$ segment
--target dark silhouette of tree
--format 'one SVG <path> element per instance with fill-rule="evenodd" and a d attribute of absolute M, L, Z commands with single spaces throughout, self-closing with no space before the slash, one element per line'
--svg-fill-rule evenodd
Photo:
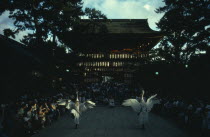
<path fill-rule="evenodd" d="M 10 11 L 9 18 L 12 18 L 14 21 L 15 30 L 7 29 L 4 31 L 6 36 L 13 36 L 18 33 L 22 31 L 30 30 L 32 32 L 30 33 L 25 35 L 22 41 L 23 43 L 28 44 L 26 45 L 31 44 L 36 46 L 41 45 L 45 42 L 51 37 L 53 42 L 57 44 L 56 38 L 58 34 L 67 31 L 69 31 L 69 28 L 74 24 L 72 23 L 81 18 L 79 17 L 85 14 L 83 13 L 82 8 L 82 0 L 59 0 L 61 1 L 53 0 L 5 0 L 3 1 L 4 7 L 1 8 L 0 13 L 1 14 L 5 11 L 9 10 Z"/>
<path fill-rule="evenodd" d="M 50 43 L 46 41 L 52 41 L 51 45 L 55 48 L 58 44 L 62 44 L 70 47 L 74 45 L 72 45 L 71 41 L 79 37 L 78 32 L 86 31 L 85 32 L 89 31 L 93 32 L 96 28 L 101 32 L 106 32 L 104 26 L 100 24 L 102 23 L 95 21 L 101 19 L 106 19 L 106 16 L 99 11 L 95 9 L 86 8 L 83 12 L 82 8 L 82 0 L 34 0 L 5 0 L 1 3 L 5 6 L 0 8 L 0 15 L 5 11 L 10 11 L 9 18 L 13 18 L 14 22 L 15 29 L 8 28 L 4 30 L 4 35 L 8 37 L 10 36 L 15 38 L 15 34 L 25 31 L 29 30 L 29 33 L 26 33 L 21 42 L 27 45 L 39 47 Z M 86 16 L 89 20 L 87 24 L 81 25 L 82 16 Z"/>
<path fill-rule="evenodd" d="M 159 50 L 161 55 L 172 63 L 187 63 L 190 59 L 197 52 L 205 50 L 208 46 L 209 40 L 209 28 L 206 26 L 210 25 L 209 21 L 210 19 L 210 15 L 209 0 L 193 0 L 189 1 L 183 0 L 164 0 L 165 6 L 161 7 L 156 10 L 157 13 L 165 13 L 161 20 L 157 24 L 158 28 L 163 32 L 164 32 L 166 36 L 164 38 L 161 42 Z"/>
<path fill-rule="evenodd" d="M 95 9 L 86 8 L 84 12 L 86 19 L 77 20 L 73 25 L 71 29 L 71 31 L 67 31 L 59 34 L 61 35 L 58 36 L 60 40 L 61 38 L 62 43 L 64 43 L 74 50 L 80 48 L 82 47 L 80 46 L 87 46 L 93 39 L 93 41 L 97 41 L 97 37 L 102 34 L 106 34 L 107 33 L 107 29 L 105 23 L 107 21 L 107 17 L 102 13 L 99 11 Z"/>

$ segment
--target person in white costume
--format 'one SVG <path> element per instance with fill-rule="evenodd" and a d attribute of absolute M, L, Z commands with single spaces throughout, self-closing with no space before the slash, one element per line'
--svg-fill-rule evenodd
<path fill-rule="evenodd" d="M 148 120 L 148 114 L 151 110 L 152 109 L 154 104 L 158 104 L 159 102 L 159 100 L 157 99 L 153 99 L 158 95 L 156 94 L 148 98 L 147 101 L 145 101 L 144 96 L 144 89 L 142 92 L 142 96 L 140 101 L 139 101 L 136 99 L 131 99 L 123 100 L 125 101 L 121 104 L 124 106 L 128 106 L 132 107 L 133 110 L 138 113 L 138 118 L 139 122 L 142 127 L 143 130 L 145 128 L 145 124 L 147 124 Z"/>
<path fill-rule="evenodd" d="M 89 100 L 86 101 L 82 103 L 81 104 L 78 98 L 78 93 L 77 91 L 77 96 L 76 101 L 75 103 L 70 100 L 65 100 L 63 99 L 58 101 L 58 105 L 65 105 L 67 109 L 71 109 L 71 113 L 74 117 L 74 121 L 76 125 L 75 127 L 77 130 L 80 121 L 81 113 L 88 109 L 89 108 L 93 108 L 95 105 L 95 103 Z"/>

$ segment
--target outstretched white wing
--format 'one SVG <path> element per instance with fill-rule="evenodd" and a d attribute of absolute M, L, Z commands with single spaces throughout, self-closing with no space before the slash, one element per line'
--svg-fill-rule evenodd
<path fill-rule="evenodd" d="M 74 116 L 74 117 L 78 118 L 80 114 L 79 112 L 78 112 L 74 109 L 72 109 L 71 112 Z"/>
<path fill-rule="evenodd" d="M 94 107 L 95 105 L 96 107 L 95 103 L 89 100 L 88 100 L 85 102 L 80 104 L 80 109 L 79 107 L 80 111 L 80 112 L 87 111 L 85 110 L 90 109 Z"/>
<path fill-rule="evenodd" d="M 146 105 L 147 107 L 147 111 L 150 112 L 154 105 L 159 103 L 161 102 L 157 99 L 153 99 L 158 95 L 156 94 L 147 99 Z"/>
<path fill-rule="evenodd" d="M 75 103 L 70 100 L 64 99 L 59 100 L 57 101 L 58 105 L 61 105 L 66 106 L 67 109 L 71 109 L 74 105 L 74 104 Z"/>
<path fill-rule="evenodd" d="M 141 108 L 141 104 L 135 99 L 126 99 L 128 100 L 123 100 L 125 101 L 121 104 L 124 106 L 128 106 L 132 107 L 132 108 L 135 112 L 139 112 Z"/>
<path fill-rule="evenodd" d="M 58 105 L 62 105 L 65 106 L 67 101 L 66 99 L 59 99 L 57 102 Z"/>

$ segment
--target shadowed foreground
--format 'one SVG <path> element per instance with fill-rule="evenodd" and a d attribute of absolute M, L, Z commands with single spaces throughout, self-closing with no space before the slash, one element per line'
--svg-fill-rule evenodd
<path fill-rule="evenodd" d="M 79 129 L 74 129 L 75 126 L 72 119 L 68 116 L 63 117 L 59 121 L 54 123 L 53 125 L 42 130 L 37 134 L 32 137 L 131 137 L 135 136 L 142 137 L 189 137 L 189 135 L 179 128 L 173 124 L 162 118 L 154 114 L 150 114 L 150 121 L 145 130 L 141 130 L 139 125 L 137 123 L 137 116 L 130 108 L 120 107 L 113 108 L 101 107 L 97 107 L 84 113 L 79 126 Z"/>

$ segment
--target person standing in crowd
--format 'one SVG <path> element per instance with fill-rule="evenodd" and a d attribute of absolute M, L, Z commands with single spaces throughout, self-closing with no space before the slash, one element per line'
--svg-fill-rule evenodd
<path fill-rule="evenodd" d="M 46 104 L 47 103 L 43 104 L 42 104 L 39 109 L 39 118 L 41 122 L 42 128 L 45 128 L 46 117 L 46 113 L 50 110 L 49 109 Z"/>

